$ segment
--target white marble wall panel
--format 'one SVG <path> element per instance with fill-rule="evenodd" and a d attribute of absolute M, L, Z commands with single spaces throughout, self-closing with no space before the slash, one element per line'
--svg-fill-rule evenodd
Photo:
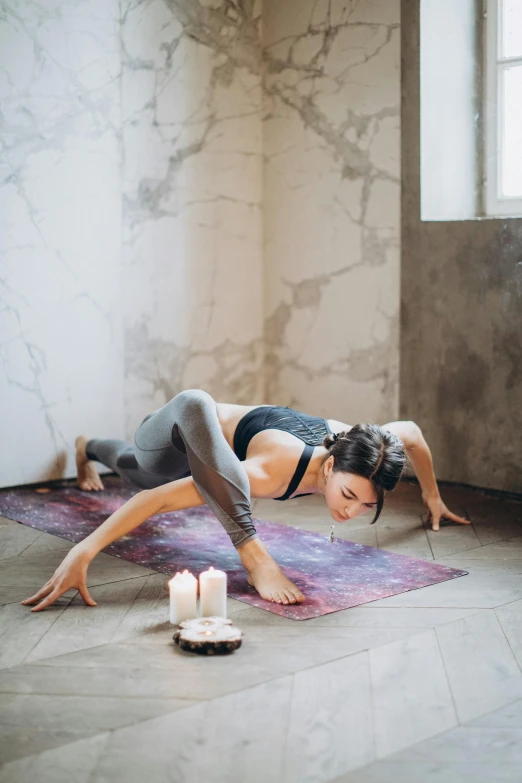
<path fill-rule="evenodd" d="M 147 4 L 127 1 L 122 21 L 123 59 L 124 234 L 125 398 L 127 432 L 130 436 L 142 417 L 185 388 L 204 388 L 218 400 L 242 403 L 263 402 L 263 317 L 261 216 L 262 154 L 260 6 L 253 4 L 156 0 Z"/>
<path fill-rule="evenodd" d="M 0 487 L 74 474 L 73 436 L 82 430 L 122 435 L 123 337 L 120 298 L 120 262 L 121 192 L 120 180 L 119 3 L 115 0 L 51 0 L 44 4 L 6 0 L 0 16 L 0 88 L 2 119 L 0 158 L 0 241 L 1 251 L 0 370 L 1 426 Z"/>
<path fill-rule="evenodd" d="M 142 418 L 184 388 L 203 387 L 219 400 L 244 403 L 279 402 L 350 421 L 393 418 L 397 408 L 398 214 L 398 3 L 392 2 L 274 2 L 226 3 L 221 0 L 123 0 L 52 0 L 44 5 L 8 0 L 0 24 L 1 89 L 3 118 L 0 200 L 3 308 L 0 317 L 2 418 L 3 460 L 0 464 L 0 487 L 74 475 L 73 444 L 75 434 L 130 438 Z"/>
<path fill-rule="evenodd" d="M 399 107 L 400 103 L 399 0 L 356 1 L 265 0 L 263 10 L 265 81 L 264 152 L 264 241 L 267 360 L 267 402 L 288 404 L 317 415 L 327 415 L 350 423 L 373 420 L 381 424 L 398 414 L 399 208 Z"/>

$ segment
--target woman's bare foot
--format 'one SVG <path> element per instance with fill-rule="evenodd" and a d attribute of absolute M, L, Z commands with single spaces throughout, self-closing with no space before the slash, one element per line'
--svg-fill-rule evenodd
<path fill-rule="evenodd" d="M 269 561 L 252 568 L 248 573 L 248 583 L 255 588 L 263 599 L 274 602 L 286 604 L 300 603 L 304 601 L 304 597 L 295 584 L 290 581 L 283 573 L 275 561 Z"/>
<path fill-rule="evenodd" d="M 87 438 L 83 436 L 78 436 L 75 441 L 76 451 L 77 477 L 77 484 L 82 490 L 89 491 L 93 491 L 103 490 L 104 486 L 96 469 L 93 461 L 88 460 L 86 453 Z"/>

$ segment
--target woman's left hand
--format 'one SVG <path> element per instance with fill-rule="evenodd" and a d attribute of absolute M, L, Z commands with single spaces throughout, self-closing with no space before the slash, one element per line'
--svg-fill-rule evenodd
<path fill-rule="evenodd" d="M 459 516 L 450 511 L 446 506 L 439 495 L 432 497 L 427 497 L 423 495 L 423 501 L 428 508 L 428 512 L 427 521 L 432 521 L 432 528 L 435 532 L 439 530 L 440 519 L 444 518 L 463 524 L 470 524 L 471 520 Z"/>

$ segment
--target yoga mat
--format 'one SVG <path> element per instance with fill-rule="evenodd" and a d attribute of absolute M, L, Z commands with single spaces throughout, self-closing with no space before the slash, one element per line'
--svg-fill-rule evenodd
<path fill-rule="evenodd" d="M 277 563 L 306 596 L 301 605 L 282 605 L 264 600 L 247 581 L 247 575 L 237 552 L 215 515 L 205 506 L 153 516 L 102 551 L 170 576 L 186 568 L 196 576 L 211 565 L 227 572 L 229 597 L 295 620 L 304 620 L 462 576 L 468 572 L 340 539 L 330 543 L 327 536 L 260 519 L 253 518 L 257 531 Z M 71 485 L 65 485 L 44 493 L 33 488 L 21 488 L 0 492 L 0 513 L 8 518 L 74 542 L 79 542 L 138 491 L 123 484 L 118 477 L 104 476 L 105 491 L 84 492 Z M 34 584 L 35 593 L 43 585 Z"/>

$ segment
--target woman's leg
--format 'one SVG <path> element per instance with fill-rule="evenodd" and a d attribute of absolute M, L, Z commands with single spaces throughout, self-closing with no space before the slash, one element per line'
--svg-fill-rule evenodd
<path fill-rule="evenodd" d="M 250 540 L 258 537 L 251 518 L 249 481 L 245 470 L 223 435 L 217 414 L 216 403 L 209 394 L 201 390 L 194 389 L 181 392 L 160 409 L 146 418 L 135 432 L 135 454 L 139 466 L 147 472 L 173 480 L 172 472 L 179 463 L 180 457 L 187 459 L 191 474 L 201 496 L 213 511 L 227 532 L 236 548 Z"/>
<path fill-rule="evenodd" d="M 133 446 L 121 440 L 111 439 L 91 439 L 87 443 L 85 448 L 87 459 L 97 461 L 103 464 L 119 475 L 125 482 L 142 489 L 149 489 L 167 483 L 170 479 L 148 473 L 139 466 L 136 460 Z M 186 458 L 182 461 L 184 470 L 180 472 L 180 478 L 183 471 L 186 476 L 190 474 Z"/>

